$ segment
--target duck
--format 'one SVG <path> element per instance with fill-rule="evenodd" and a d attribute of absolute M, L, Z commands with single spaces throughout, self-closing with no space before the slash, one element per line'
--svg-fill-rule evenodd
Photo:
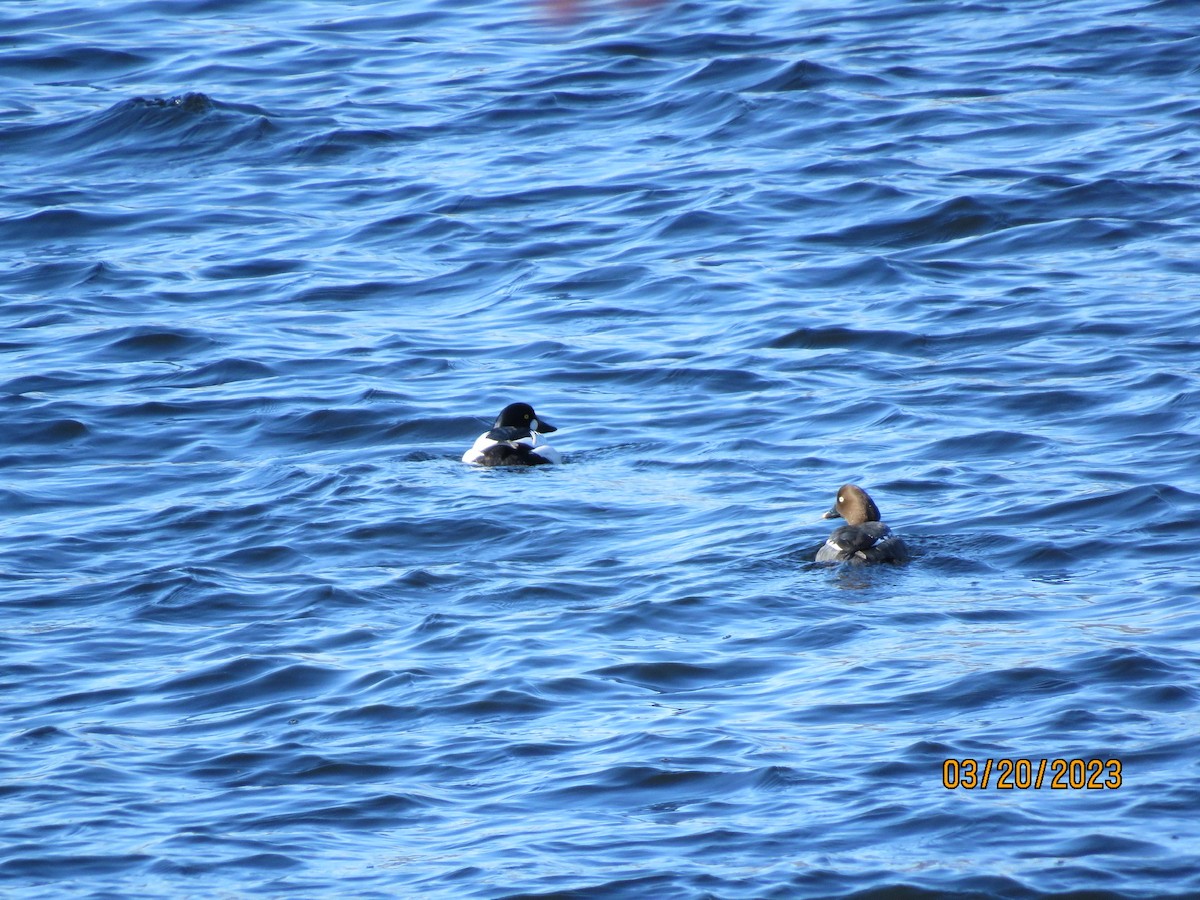
<path fill-rule="evenodd" d="M 471 447 L 461 456 L 464 463 L 485 466 L 529 466 L 562 463 L 562 456 L 555 448 L 543 442 L 541 435 L 555 432 L 557 428 L 538 416 L 531 405 L 519 402 L 507 405 L 497 417 L 491 429 L 479 436 Z"/>
<path fill-rule="evenodd" d="M 906 543 L 881 521 L 878 507 L 866 491 L 857 485 L 848 483 L 839 488 L 833 508 L 821 515 L 823 519 L 844 518 L 846 524 L 834 530 L 816 556 L 816 562 L 847 562 L 854 563 L 881 562 L 898 563 L 906 561 L 909 555 Z"/>

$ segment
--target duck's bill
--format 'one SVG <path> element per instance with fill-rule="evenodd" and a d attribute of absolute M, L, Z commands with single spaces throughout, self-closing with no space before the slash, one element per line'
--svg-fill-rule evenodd
<path fill-rule="evenodd" d="M 827 519 L 842 518 L 841 514 L 837 511 L 836 506 L 822 514 L 822 519 Z"/>
<path fill-rule="evenodd" d="M 557 428 L 539 417 L 535 421 L 535 423 L 531 429 L 532 430 L 542 434 L 556 432 Z"/>

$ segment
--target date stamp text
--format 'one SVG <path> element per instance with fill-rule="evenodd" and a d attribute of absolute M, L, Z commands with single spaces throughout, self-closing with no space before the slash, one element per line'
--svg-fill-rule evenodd
<path fill-rule="evenodd" d="M 979 759 L 945 759 L 942 765 L 942 785 L 947 789 L 984 789 L 1013 790 L 1040 789 L 1044 786 L 1058 790 L 1099 790 L 1120 788 L 1123 782 L 1122 763 L 1116 759 L 1049 758 L 1033 759 L 1019 758 Z"/>

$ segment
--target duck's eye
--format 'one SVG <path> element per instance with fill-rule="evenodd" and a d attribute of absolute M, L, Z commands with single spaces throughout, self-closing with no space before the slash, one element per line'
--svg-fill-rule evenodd
<path fill-rule="evenodd" d="M 837 502 L 844 502 L 844 497 L 840 494 L 837 499 Z"/>

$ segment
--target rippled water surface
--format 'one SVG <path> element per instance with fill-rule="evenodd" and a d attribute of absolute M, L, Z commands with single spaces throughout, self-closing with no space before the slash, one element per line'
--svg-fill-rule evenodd
<path fill-rule="evenodd" d="M 957 2 L 557 4 L 557 12 L 511 2 L 33 1 L 0 5 L 0 883 L 5 897 L 264 896 L 894 897 L 1193 896 L 1200 894 L 1200 567 L 1200 18 L 1187 0 Z M 811 560 L 833 524 L 819 518 L 845 481 L 863 484 L 915 552 L 907 566 L 818 566 Z M 460 454 L 509 400 L 526 400 L 555 425 L 565 465 L 518 470 L 468 468 Z M 946 787 L 945 759 L 1119 762 L 1118 786 Z"/>

